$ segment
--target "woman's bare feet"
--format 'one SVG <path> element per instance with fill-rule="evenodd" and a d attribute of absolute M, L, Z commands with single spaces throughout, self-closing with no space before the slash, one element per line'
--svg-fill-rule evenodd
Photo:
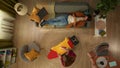
<path fill-rule="evenodd" d="M 85 15 L 84 20 L 87 20 L 88 18 L 88 16 L 86 16 Z"/>

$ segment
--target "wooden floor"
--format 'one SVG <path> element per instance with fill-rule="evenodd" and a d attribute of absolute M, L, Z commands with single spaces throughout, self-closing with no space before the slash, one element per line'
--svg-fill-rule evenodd
<path fill-rule="evenodd" d="M 100 38 L 94 37 L 94 22 L 91 22 L 91 27 L 89 28 L 70 29 L 49 29 L 37 28 L 34 23 L 35 22 L 30 21 L 28 16 L 27 15 L 23 16 L 17 16 L 17 17 L 14 23 L 15 23 L 14 43 L 14 44 L 18 49 L 17 63 L 12 66 L 11 68 L 64 68 L 61 64 L 59 58 L 51 60 L 49 60 L 47 59 L 47 55 L 51 47 L 57 44 L 63 40 L 64 40 L 65 37 L 68 37 L 74 35 L 79 39 L 80 43 L 74 49 L 75 54 L 76 52 L 77 57 L 74 63 L 69 67 L 67 68 L 91 68 L 91 64 L 89 59 L 87 55 L 87 52 L 91 51 L 96 46 L 100 43 L 103 42 L 108 42 L 110 45 L 110 50 L 117 59 L 120 60 L 120 6 L 118 6 L 115 10 L 110 12 L 107 17 L 107 34 L 108 36 L 104 38 Z M 42 48 L 44 48 L 44 50 L 41 50 L 39 58 L 32 62 L 25 62 L 22 60 L 21 59 L 19 53 L 21 47 L 32 42 L 34 41 Z M 19 1 L 27 5 L 29 9 L 29 13 L 31 11 L 33 6 L 35 6 L 36 2 L 38 4 L 40 0 L 29 0 L 29 3 L 28 0 L 21 0 Z M 95 4 L 96 4 L 95 0 L 81 0 L 79 1 L 83 1 L 88 2 L 94 9 Z"/>

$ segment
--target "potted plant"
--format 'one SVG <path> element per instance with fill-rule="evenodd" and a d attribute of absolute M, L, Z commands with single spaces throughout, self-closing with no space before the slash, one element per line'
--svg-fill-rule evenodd
<path fill-rule="evenodd" d="M 106 29 L 106 16 L 108 13 L 110 11 L 114 9 L 115 9 L 115 8 L 118 4 L 120 1 L 118 0 L 101 0 L 99 1 L 101 2 L 97 3 L 95 13 L 95 19 L 94 17 L 95 21 L 95 36 L 100 37 L 106 37 L 107 36 Z"/>
<path fill-rule="evenodd" d="M 119 0 L 100 0 L 99 4 L 98 2 L 96 6 L 95 14 L 99 14 L 100 16 L 100 18 L 106 18 L 107 13 L 110 11 L 115 9 L 115 8 L 120 2 Z"/>

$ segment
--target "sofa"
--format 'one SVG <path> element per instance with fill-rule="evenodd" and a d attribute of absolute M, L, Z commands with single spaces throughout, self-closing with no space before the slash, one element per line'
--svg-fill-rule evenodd
<path fill-rule="evenodd" d="M 77 12 L 77 11 L 83 12 L 84 14 L 88 16 L 88 21 L 86 23 L 84 27 L 89 27 L 89 24 L 90 24 L 90 18 L 91 18 L 91 9 L 89 5 L 87 2 L 55 2 L 54 4 L 51 5 L 54 5 L 53 9 L 51 11 L 54 11 L 55 17 L 61 16 L 60 15 L 69 14 L 69 13 Z M 47 4 L 48 5 L 47 7 L 43 5 L 43 7 L 45 7 L 49 14 L 49 10 L 51 9 L 49 8 L 49 4 Z M 37 15 L 37 14 L 34 14 L 34 15 Z M 33 20 L 32 18 L 31 19 Z M 42 9 L 40 8 L 40 9 Z M 37 17 L 39 17 L 37 16 Z M 40 23 L 38 22 L 38 23 Z M 32 13 L 33 14 L 33 13 Z M 32 16 L 33 17 L 33 16 Z M 49 16 L 50 17 L 50 16 Z"/>
<path fill-rule="evenodd" d="M 88 3 L 84 2 L 55 2 L 54 11 L 55 11 L 55 15 L 58 16 L 65 13 L 70 13 L 78 11 L 84 11 L 82 12 L 87 11 L 88 11 L 88 14 L 90 14 L 90 10 L 89 12 L 90 8 L 90 7 Z"/>
<path fill-rule="evenodd" d="M 66 13 L 70 13 L 78 11 L 81 11 L 82 12 L 89 17 L 89 19 L 86 23 L 84 27 L 89 27 L 90 26 L 91 16 L 91 11 L 92 13 L 90 5 L 86 2 L 55 2 L 54 10 L 55 12 L 55 17 L 66 14 Z"/>

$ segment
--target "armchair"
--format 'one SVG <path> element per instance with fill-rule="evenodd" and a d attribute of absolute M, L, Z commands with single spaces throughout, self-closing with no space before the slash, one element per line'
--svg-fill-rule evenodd
<path fill-rule="evenodd" d="M 118 60 L 112 56 L 110 52 L 108 50 L 109 45 L 106 43 L 102 43 L 98 46 L 97 46 L 95 51 L 91 51 L 87 54 L 91 62 L 92 66 L 92 68 L 120 68 L 120 60 Z M 106 52 L 105 53 L 105 51 L 106 51 Z"/>
<path fill-rule="evenodd" d="M 41 23 L 42 19 L 46 18 L 44 17 L 47 16 L 48 13 L 44 7 L 40 8 L 34 7 L 30 15 L 30 20 L 34 21 L 36 24 L 36 26 L 39 26 L 39 23 Z"/>

